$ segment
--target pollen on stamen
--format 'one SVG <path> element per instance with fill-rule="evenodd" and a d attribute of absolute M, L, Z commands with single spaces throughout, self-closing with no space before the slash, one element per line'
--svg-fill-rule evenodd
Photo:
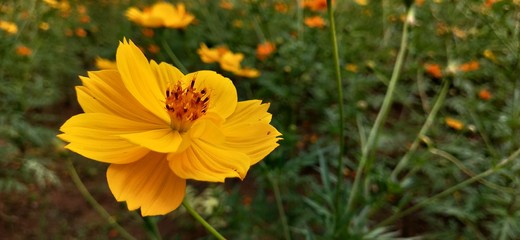
<path fill-rule="evenodd" d="M 199 91 L 195 86 L 196 75 L 194 78 L 186 88 L 182 88 L 181 82 L 178 82 L 174 85 L 169 86 L 166 91 L 166 96 L 165 107 L 171 119 L 171 127 L 176 130 L 183 132 L 187 131 L 194 121 L 206 114 L 209 104 L 209 95 L 207 89 L 203 88 Z"/>

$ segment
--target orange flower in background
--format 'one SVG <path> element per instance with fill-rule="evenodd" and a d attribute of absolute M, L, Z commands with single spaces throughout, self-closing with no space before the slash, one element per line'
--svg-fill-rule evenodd
<path fill-rule="evenodd" d="M 28 56 L 32 55 L 32 50 L 24 45 L 20 45 L 18 46 L 17 46 L 16 50 L 16 54 L 20 56 Z"/>
<path fill-rule="evenodd" d="M 113 61 L 99 57 L 96 57 L 95 64 L 97 68 L 102 70 L 113 69 L 117 69 L 117 66 L 115 61 Z"/>
<path fill-rule="evenodd" d="M 228 0 L 220 0 L 219 5 L 220 8 L 224 9 L 229 10 L 233 9 L 233 3 Z"/>
<path fill-rule="evenodd" d="M 420 7 L 423 5 L 424 5 L 425 1 L 426 0 L 415 0 L 415 4 Z"/>
<path fill-rule="evenodd" d="M 150 28 L 144 28 L 143 30 L 142 28 L 142 33 L 145 37 L 150 38 L 152 38 L 154 35 L 154 30 Z"/>
<path fill-rule="evenodd" d="M 491 93 L 488 89 L 484 88 L 480 90 L 478 95 L 480 99 L 485 100 L 483 101 L 487 101 L 491 99 L 492 98 L 492 94 Z"/>
<path fill-rule="evenodd" d="M 276 50 L 276 46 L 272 43 L 268 41 L 265 42 L 257 45 L 256 54 L 257 58 L 262 61 L 263 61 L 268 57 Z"/>
<path fill-rule="evenodd" d="M 227 48 L 223 46 L 219 46 L 215 48 L 209 48 L 203 43 L 202 43 L 197 51 L 201 59 L 204 63 L 210 63 L 219 62 L 224 54 L 230 51 Z"/>
<path fill-rule="evenodd" d="M 90 17 L 87 15 L 82 15 L 80 18 L 80 22 L 83 23 L 89 23 L 90 21 Z"/>
<path fill-rule="evenodd" d="M 68 37 L 72 37 L 74 33 L 71 29 L 68 28 L 64 30 L 64 34 Z"/>
<path fill-rule="evenodd" d="M 497 0 L 486 0 L 485 2 L 485 6 L 488 8 L 492 8 L 493 4 L 495 4 L 495 3 L 499 1 Z"/>
<path fill-rule="evenodd" d="M 441 67 L 437 64 L 435 64 L 425 63 L 424 66 L 426 73 L 436 78 L 441 78 L 442 76 L 442 71 Z"/>
<path fill-rule="evenodd" d="M 445 120 L 445 124 L 451 128 L 457 130 L 462 130 L 464 128 L 464 124 L 460 121 L 456 119 L 450 117 L 446 117 Z"/>
<path fill-rule="evenodd" d="M 276 2 L 278 3 L 275 3 L 274 7 L 277 12 L 282 13 L 287 13 L 288 11 L 288 5 L 286 3 L 280 2 Z"/>
<path fill-rule="evenodd" d="M 87 34 L 86 30 L 80 27 L 76 28 L 75 32 L 76 36 L 80 37 L 82 38 L 87 36 Z"/>
<path fill-rule="evenodd" d="M 153 54 L 156 54 L 160 52 L 160 50 L 159 46 L 156 45 L 156 44 L 152 44 L 148 46 L 148 51 Z"/>
<path fill-rule="evenodd" d="M 78 101 L 85 113 L 79 114 L 68 119 L 60 128 L 61 133 L 58 137 L 68 143 L 65 148 L 91 159 L 110 164 L 106 175 L 109 188 L 117 201 L 125 201 L 129 210 L 141 209 L 141 214 L 145 216 L 166 214 L 176 209 L 185 198 L 186 180 L 214 182 L 223 182 L 227 178 L 236 178 L 244 179 L 250 167 L 260 161 L 277 147 L 281 134 L 270 124 L 272 116 L 268 111 L 269 105 L 258 100 L 238 101 L 237 91 L 231 80 L 211 71 L 199 71 L 185 75 L 171 65 L 148 60 L 133 42 L 124 40 L 118 47 L 116 55 L 117 69 L 88 72 L 88 77 L 80 77 L 84 85 L 76 87 Z"/>
<path fill-rule="evenodd" d="M 314 16 L 312 17 L 306 17 L 304 20 L 305 25 L 306 25 L 311 28 L 323 28 L 325 25 L 325 21 L 322 17 L 318 16 Z"/>
<path fill-rule="evenodd" d="M 313 11 L 317 11 L 326 10 L 327 8 L 327 0 L 304 0 L 302 4 L 303 9 L 304 8 L 308 8 Z M 334 0 L 333 0 L 332 1 L 333 6 L 335 2 Z"/>
<path fill-rule="evenodd" d="M 4 21 L 0 20 L 0 29 L 8 33 L 9 34 L 13 35 L 17 33 L 18 32 L 18 28 L 16 24 L 12 22 Z"/>
<path fill-rule="evenodd" d="M 194 21 L 195 17 L 191 14 L 187 12 L 183 3 L 180 3 L 175 6 L 167 2 L 158 2 L 153 5 L 149 8 L 147 8 L 142 11 L 134 7 L 129 8 L 126 12 L 126 15 L 129 20 L 143 26 L 148 27 L 163 27 L 180 29 L 185 28 Z"/>
<path fill-rule="evenodd" d="M 465 72 L 475 71 L 479 69 L 480 67 L 480 65 L 478 61 L 474 60 L 469 62 L 468 62 L 461 65 L 458 68 L 460 71 Z"/>

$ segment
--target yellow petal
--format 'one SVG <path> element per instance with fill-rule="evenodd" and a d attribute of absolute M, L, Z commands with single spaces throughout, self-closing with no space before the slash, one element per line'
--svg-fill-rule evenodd
<path fill-rule="evenodd" d="M 242 101 L 238 102 L 235 112 L 227 118 L 224 127 L 231 126 L 238 124 L 249 122 L 259 122 L 268 123 L 271 121 L 272 115 L 267 111 L 270 105 L 269 103 L 264 103 L 262 104 L 261 100 L 249 100 L 247 101 Z"/>
<path fill-rule="evenodd" d="M 70 144 L 65 147 L 72 151 L 91 159 L 103 162 L 114 163 L 127 163 L 135 161 L 149 152 L 149 149 L 141 147 L 122 138 L 118 135 L 160 128 L 156 125 L 131 121 L 120 117 L 99 113 L 87 113 L 74 116 L 64 123 L 60 130 L 64 133 L 57 136 Z"/>
<path fill-rule="evenodd" d="M 241 67 L 241 62 L 245 56 L 241 53 L 237 53 L 228 52 L 224 53 L 220 60 L 220 67 L 225 70 L 228 71 L 233 72 L 237 71 L 242 68 Z"/>
<path fill-rule="evenodd" d="M 169 123 L 170 119 L 165 109 L 164 103 L 165 99 L 165 89 L 159 88 L 165 83 L 160 83 L 161 79 L 157 79 L 154 74 L 147 59 L 137 46 L 131 41 L 128 42 L 124 41 L 119 44 L 116 55 L 117 66 L 123 82 L 128 91 L 147 109 L 165 122 Z"/>
<path fill-rule="evenodd" d="M 138 161 L 128 164 L 111 164 L 107 171 L 107 179 L 109 187 L 117 201 L 126 201 L 129 210 L 134 210 L 140 207 L 142 216 L 157 215 L 164 215 L 176 209 L 184 199 L 186 183 L 185 179 L 179 178 L 169 169 L 165 154 L 151 152 Z"/>
<path fill-rule="evenodd" d="M 175 131 L 168 127 L 162 129 L 158 129 L 142 132 L 119 135 L 123 138 L 135 144 L 149 149 L 158 152 L 163 153 L 176 152 L 181 144 L 182 138 L 179 132 Z"/>
<path fill-rule="evenodd" d="M 174 153 L 168 154 L 168 160 L 171 168 L 175 174 L 182 178 L 203 181 L 220 182 L 224 182 L 225 178 L 234 177 L 244 178 L 249 168 L 250 164 L 249 158 L 246 154 L 239 152 L 230 150 L 221 142 L 224 138 L 217 126 L 209 121 L 197 121 L 190 130 L 190 135 L 192 132 L 196 135 L 191 136 L 191 144 L 185 151 L 178 153 Z"/>
<path fill-rule="evenodd" d="M 250 157 L 251 165 L 255 164 L 261 160 L 278 146 L 278 140 L 280 140 L 281 133 L 277 131 L 274 127 L 269 124 L 271 118 L 271 114 L 267 112 L 270 104 L 261 104 L 261 100 L 250 100 L 248 101 L 242 101 L 238 103 L 236 110 L 231 116 L 226 119 L 222 126 L 222 130 L 225 136 L 226 145 L 233 150 L 245 153 Z"/>
<path fill-rule="evenodd" d="M 209 102 L 208 113 L 213 112 L 225 119 L 234 112 L 238 101 L 236 89 L 231 80 L 213 71 L 208 71 L 199 71 L 186 75 L 182 80 L 182 84 L 184 88 L 189 86 L 194 78 L 195 79 L 195 83 L 194 87 L 199 90 L 206 88 L 209 93 Z"/>
<path fill-rule="evenodd" d="M 156 78 L 159 85 L 159 88 L 164 90 L 164 91 L 168 88 L 168 84 L 174 84 L 181 80 L 184 76 L 184 75 L 180 70 L 173 66 L 169 64 L 162 62 L 159 64 L 152 60 L 150 63 L 150 66 Z"/>
<path fill-rule="evenodd" d="M 88 72 L 89 77 L 80 77 L 84 85 L 76 87 L 78 100 L 83 109 L 87 113 L 105 113 L 120 116 L 131 120 L 155 123 L 161 123 L 162 120 L 142 106 L 128 91 L 125 87 L 118 72 L 114 70 L 106 70 L 102 71 Z"/>
<path fill-rule="evenodd" d="M 269 124 L 259 122 L 257 123 L 250 123 L 235 125 L 224 132 L 226 140 L 226 146 L 235 151 L 239 151 L 248 155 L 250 159 L 250 165 L 256 164 L 275 149 L 280 144 L 276 143 L 280 140 L 281 133 L 277 131 L 274 127 Z"/>

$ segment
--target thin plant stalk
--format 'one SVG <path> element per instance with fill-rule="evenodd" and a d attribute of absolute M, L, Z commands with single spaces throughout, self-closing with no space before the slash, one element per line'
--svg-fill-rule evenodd
<path fill-rule="evenodd" d="M 198 214 L 188 202 L 185 198 L 184 200 L 182 203 L 182 204 L 185 208 L 197 221 L 203 225 L 206 230 L 212 234 L 216 239 L 221 240 L 225 240 L 225 238 L 214 228 L 208 222 L 204 220 L 200 214 Z"/>
<path fill-rule="evenodd" d="M 175 54 L 170 47 L 166 41 L 166 40 L 163 39 L 162 42 L 163 47 L 166 51 L 167 55 L 171 58 L 173 62 L 180 70 L 183 74 L 187 74 L 188 72 L 188 70 L 186 68 Z"/>
<path fill-rule="evenodd" d="M 280 218 L 282 222 L 282 225 L 284 236 L 286 240 L 290 240 L 291 239 L 287 220 L 285 212 L 283 206 L 280 191 L 278 182 L 276 178 L 271 175 L 271 173 L 268 173 L 267 176 L 273 188 L 274 195 L 276 202 Z"/>
<path fill-rule="evenodd" d="M 449 80 L 445 80 L 443 84 L 442 88 L 435 102 L 433 107 L 428 116 L 424 124 L 420 130 L 416 138 L 412 144 L 408 152 L 403 156 L 394 169 L 391 174 L 391 179 L 396 180 L 399 173 L 409 162 L 410 158 L 415 152 L 418 147 L 421 140 L 425 135 L 432 125 L 434 120 L 446 97 L 450 84 Z"/>
<path fill-rule="evenodd" d="M 151 239 L 160 240 L 162 239 L 159 230 L 157 226 L 157 221 L 151 217 L 142 217 L 145 226 Z"/>
<path fill-rule="evenodd" d="M 339 213 L 341 189 L 342 181 L 341 181 L 343 173 L 344 135 L 344 107 L 343 90 L 341 74 L 339 60 L 339 55 L 337 39 L 334 14 L 332 5 L 331 0 L 327 0 L 327 11 L 329 18 L 330 26 L 330 30 L 331 40 L 333 49 L 334 67 L 337 86 L 339 119 L 338 121 L 339 133 L 339 152 L 337 162 L 338 160 L 337 166 L 338 170 L 337 175 L 338 180 L 336 186 L 336 193 L 335 202 L 336 212 Z"/>
<path fill-rule="evenodd" d="M 223 240 L 225 239 L 221 234 L 206 221 L 195 211 L 187 201 L 185 198 L 182 204 L 188 212 L 212 234 L 216 239 Z M 179 68 L 182 73 L 186 74 L 189 72 L 172 50 L 164 38 L 162 42 L 163 47 L 168 55 L 172 60 L 177 67 Z"/>
<path fill-rule="evenodd" d="M 479 174 L 474 176 L 451 187 L 429 198 L 428 198 L 405 210 L 394 214 L 377 225 L 379 227 L 387 225 L 392 223 L 398 219 L 410 214 L 422 208 L 423 207 L 432 203 L 436 200 L 452 193 L 470 184 L 480 180 L 499 171 L 505 166 L 520 156 L 520 148 L 513 153 L 508 157 L 502 160 L 499 164 Z"/>
<path fill-rule="evenodd" d="M 130 240 L 135 240 L 135 238 L 122 227 L 118 223 L 94 198 L 90 193 L 82 182 L 71 160 L 67 158 L 67 168 L 73 182 L 86 201 L 90 204 L 99 215 L 103 218 L 114 228 L 120 233 L 123 238 Z"/>
<path fill-rule="evenodd" d="M 356 172 L 356 176 L 348 200 L 346 212 L 350 213 L 354 205 L 355 200 L 357 197 L 361 182 L 361 177 L 362 177 L 370 155 L 376 145 L 379 132 L 381 127 L 385 121 L 391 105 L 392 105 L 393 97 L 400 73 L 408 43 L 408 31 L 410 22 L 409 19 L 413 16 L 414 8 L 410 7 L 407 12 L 407 18 L 404 24 L 401 39 L 400 49 L 398 53 L 396 61 L 388 88 L 384 98 L 382 106 L 376 118 L 374 125 L 371 130 L 365 146 L 363 149 L 361 159 Z"/>

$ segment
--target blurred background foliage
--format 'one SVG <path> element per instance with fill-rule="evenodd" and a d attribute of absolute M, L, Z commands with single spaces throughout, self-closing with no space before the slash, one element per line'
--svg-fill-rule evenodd
<path fill-rule="evenodd" d="M 106 166 L 63 151 L 63 144 L 55 138 L 59 127 L 67 118 L 81 111 L 75 99 L 74 86 L 81 84 L 77 76 L 96 69 L 96 57 L 114 59 L 118 42 L 125 37 L 131 39 L 142 48 L 148 58 L 173 63 L 171 51 L 190 72 L 203 69 L 215 70 L 234 81 L 241 99 L 261 99 L 272 104 L 273 124 L 284 134 L 281 146 L 251 171 L 243 183 L 232 178 L 224 184 L 192 183 L 187 195 L 201 214 L 229 239 L 281 239 L 284 224 L 294 239 L 384 239 L 420 237 L 427 239 L 516 239 L 520 234 L 519 165 L 517 162 L 480 182 L 466 187 L 388 226 L 376 226 L 384 219 L 495 165 L 520 147 L 520 4 L 519 0 L 477 1 L 417 0 L 409 38 L 410 42 L 394 102 L 363 183 L 363 196 L 349 216 L 350 222 L 334 221 L 334 187 L 339 179 L 345 183 L 344 195 L 348 196 L 362 148 L 380 107 L 392 72 L 399 47 L 406 7 L 402 1 L 335 1 L 341 68 L 345 90 L 345 157 L 344 176 L 336 176 L 338 107 L 328 20 L 325 10 L 315 10 L 300 6 L 304 1 L 272 0 L 207 0 L 185 1 L 187 10 L 196 17 L 195 23 L 183 29 L 150 29 L 131 23 L 124 15 L 129 7 L 145 8 L 156 1 L 118 0 L 22 0 L 3 0 L 0 6 L 0 106 L 0 238 L 15 239 L 40 238 L 119 238 L 118 233 L 101 220 L 77 192 L 67 173 L 66 160 L 72 159 L 80 175 L 93 194 L 125 228 L 138 237 L 145 237 L 135 213 L 129 213 L 124 205 L 116 203 L 106 186 L 104 174 Z M 215 63 L 203 63 L 197 53 L 202 42 L 209 47 L 226 46 L 232 51 L 244 54 L 243 65 L 259 70 L 261 74 L 258 78 L 246 78 L 224 71 Z M 158 220 L 164 239 L 209 239 L 204 230 L 181 209 Z M 444 105 L 418 149 L 395 179 L 391 177 L 392 171 L 409 148 L 429 113 L 440 90 L 442 81 L 451 82 Z M 258 45 L 266 42 L 274 44 L 275 48 L 264 60 L 257 57 Z M 324 27 L 310 27 L 305 21 L 314 15 L 323 18 Z"/>

